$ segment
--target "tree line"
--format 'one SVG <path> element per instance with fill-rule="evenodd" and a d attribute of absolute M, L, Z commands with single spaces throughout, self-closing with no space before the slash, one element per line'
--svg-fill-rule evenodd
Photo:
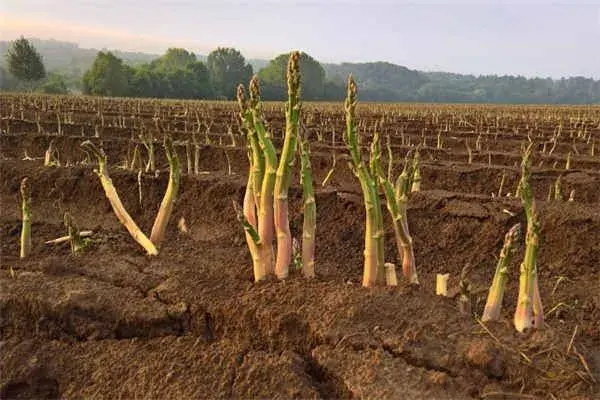
<path fill-rule="evenodd" d="M 264 100 L 282 100 L 286 98 L 285 70 L 289 53 L 280 55 L 261 65 L 257 72 L 238 50 L 233 48 L 217 48 L 206 57 L 198 56 L 183 48 L 170 48 L 160 57 L 136 53 L 135 63 L 118 56 L 127 54 L 99 50 L 92 62 L 89 54 L 85 73 L 64 76 L 56 73 L 46 73 L 41 55 L 27 39 L 21 38 L 9 45 L 5 56 L 8 72 L 0 65 L 0 90 L 35 90 L 48 93 L 67 93 L 74 87 L 86 94 L 108 96 L 233 100 L 237 83 L 247 83 L 254 73 L 259 74 Z M 308 100 L 341 101 L 345 95 L 345 81 L 350 72 L 360 84 L 362 101 L 393 102 L 405 101 L 412 102 L 517 103 L 580 104 L 600 104 L 600 81 L 582 77 L 563 78 L 559 80 L 495 75 L 480 76 L 435 72 L 422 72 L 386 62 L 322 64 L 306 53 L 301 53 L 300 62 L 302 72 L 302 98 Z M 65 56 L 82 50 L 74 45 Z M 79 59 L 73 54 L 71 64 Z M 76 62 L 78 68 L 84 64 Z"/>
<path fill-rule="evenodd" d="M 209 54 L 205 62 L 199 60 L 195 54 L 180 48 L 170 48 L 160 57 L 148 63 L 133 67 L 127 65 L 111 52 L 99 52 L 92 66 L 83 76 L 83 93 L 95 95 L 166 98 L 234 100 L 238 83 L 247 83 L 254 73 L 253 68 L 238 50 L 231 48 L 218 48 Z M 327 85 L 324 67 L 306 53 L 301 53 L 300 62 L 303 73 L 302 97 L 307 100 L 323 100 L 333 96 L 326 91 Z M 262 86 L 263 99 L 268 100 L 281 100 L 286 98 L 285 72 L 289 54 L 281 54 L 258 72 Z M 337 92 L 343 97 L 343 92 Z"/>

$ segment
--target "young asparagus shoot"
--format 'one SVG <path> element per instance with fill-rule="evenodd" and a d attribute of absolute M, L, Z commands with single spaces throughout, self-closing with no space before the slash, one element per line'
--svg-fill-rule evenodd
<path fill-rule="evenodd" d="M 264 157 L 264 175 L 261 186 L 258 208 L 258 232 L 261 239 L 260 256 L 267 274 L 274 272 L 274 257 L 273 250 L 274 228 L 274 188 L 276 179 L 277 163 L 277 156 L 275 148 L 268 133 L 264 125 L 262 107 L 260 97 L 260 89 L 258 77 L 255 75 L 250 82 L 249 88 L 250 96 L 249 106 L 252 116 L 253 128 L 257 137 L 260 148 Z"/>
<path fill-rule="evenodd" d="M 287 70 L 288 100 L 285 105 L 286 127 L 284 141 L 278 168 L 277 169 L 274 187 L 274 222 L 277 239 L 277 257 L 275 267 L 275 273 L 281 279 L 288 277 L 292 253 L 292 238 L 289 225 L 288 193 L 291 179 L 292 168 L 294 164 L 297 145 L 301 107 L 300 96 L 300 52 L 295 51 L 290 54 Z"/>
<path fill-rule="evenodd" d="M 381 206 L 376 183 L 361 157 L 358 141 L 356 120 L 357 86 L 351 74 L 348 78 L 347 95 L 345 102 L 346 128 L 344 135 L 344 141 L 352 159 L 351 165 L 359 180 L 363 194 L 366 214 L 364 260 L 363 286 L 367 287 L 385 283 L 385 273 L 383 256 L 380 251 L 383 240 L 383 228 L 381 222 Z"/>
<path fill-rule="evenodd" d="M 31 205 L 31 187 L 29 183 L 29 179 L 26 177 L 21 180 L 20 190 L 22 202 L 22 225 L 20 242 L 21 246 L 20 251 L 20 258 L 27 258 L 30 253 L 32 245 L 31 234 L 31 222 L 32 218 Z"/>
<path fill-rule="evenodd" d="M 103 149 L 99 148 L 89 140 L 82 143 L 81 147 L 95 156 L 98 161 L 98 170 L 96 171 L 106 195 L 119 221 L 124 225 L 135 241 L 139 243 L 146 251 L 150 255 L 157 255 L 158 251 L 150 239 L 142 232 L 125 208 L 121 201 L 109 175 L 107 161 L 107 157 Z"/>
<path fill-rule="evenodd" d="M 514 317 L 514 324 L 517 331 L 521 332 L 531 328 L 542 328 L 544 319 L 542 306 L 538 288 L 537 257 L 539 243 L 540 227 L 539 217 L 537 215 L 536 204 L 532 189 L 530 185 L 530 160 L 532 149 L 531 143 L 524 154 L 522 164 L 522 175 L 518 193 L 524 207 L 527 223 L 525 256 L 520 269 L 520 278 L 519 293 L 517 302 L 517 306 Z"/>
<path fill-rule="evenodd" d="M 300 136 L 301 162 L 301 183 L 303 190 L 303 200 L 304 208 L 302 246 L 302 259 L 304 277 L 311 278 L 315 276 L 315 245 L 316 223 L 316 204 L 313 183 L 312 172 L 310 158 L 310 150 L 307 136 Z"/>
<path fill-rule="evenodd" d="M 69 239 L 72 254 L 75 255 L 84 249 L 86 243 L 81 235 L 79 230 L 69 213 L 65 211 L 64 218 L 64 223 L 67 230 L 67 235 Z"/>
<path fill-rule="evenodd" d="M 497 320 L 499 319 L 501 310 L 505 287 L 508 276 L 508 268 L 512 259 L 514 249 L 514 245 L 518 237 L 520 228 L 520 224 L 513 225 L 505 236 L 504 243 L 500 253 L 494 277 L 488 295 L 487 300 L 482 318 L 482 321 Z"/>
<path fill-rule="evenodd" d="M 391 217 L 395 235 L 398 254 L 402 259 L 402 268 L 403 276 L 412 284 L 419 284 L 414 255 L 413 242 L 409 232 L 406 212 L 408 197 L 408 178 L 407 163 L 397 181 L 395 188 L 384 172 L 379 161 L 378 133 L 375 133 L 372 144 L 371 151 L 371 156 L 372 172 L 378 180 L 379 184 L 383 190 L 386 200 L 387 208 Z"/>
<path fill-rule="evenodd" d="M 153 226 L 151 233 L 150 239 L 155 246 L 159 247 L 165 235 L 167 225 L 174 208 L 174 204 L 178 194 L 180 184 L 181 170 L 179 158 L 173 144 L 172 140 L 169 136 L 165 136 L 164 141 L 164 146 L 169 166 L 169 180 L 168 185 Z"/>
<path fill-rule="evenodd" d="M 260 195 L 260 191 L 255 189 L 256 185 L 262 185 L 262 181 L 264 176 L 264 157 L 260 149 L 254 129 L 252 114 L 248 107 L 244 92 L 243 86 L 239 85 L 237 91 L 237 97 L 241 112 L 240 113 L 241 122 L 247 134 L 248 156 L 250 166 L 243 204 L 243 211 L 239 206 L 234 199 L 233 204 L 238 219 L 244 229 L 247 243 L 252 258 L 255 283 L 266 278 L 266 273 L 265 266 L 260 257 L 260 248 L 261 242 L 257 227 L 257 212 L 258 204 L 257 200 Z"/>
<path fill-rule="evenodd" d="M 54 146 L 55 141 L 53 138 L 50 142 L 48 147 L 45 153 L 44 160 L 44 166 L 48 167 L 53 166 L 60 166 L 60 163 L 58 153 Z"/>
<path fill-rule="evenodd" d="M 254 76 L 250 84 L 251 92 L 250 103 L 246 99 L 243 86 L 238 85 L 237 96 L 242 124 L 247 133 L 249 150 L 250 168 L 244 201 L 244 211 L 237 216 L 245 230 L 247 242 L 253 259 L 255 279 L 257 281 L 264 279 L 268 273 L 274 272 L 272 243 L 274 230 L 273 213 L 273 191 L 276 169 L 276 151 L 264 128 L 260 103 L 258 81 Z"/>

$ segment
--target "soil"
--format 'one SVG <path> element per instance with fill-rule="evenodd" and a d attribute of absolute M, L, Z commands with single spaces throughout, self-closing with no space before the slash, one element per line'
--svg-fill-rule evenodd
<path fill-rule="evenodd" d="M 518 146 L 512 127 L 523 125 L 516 110 L 510 128 L 489 144 L 497 144 L 491 164 L 486 154 L 468 164 L 465 148 L 424 149 L 422 191 L 410 194 L 408 216 L 421 285 L 366 288 L 361 287 L 365 214 L 358 182 L 346 166 L 343 145 L 330 146 L 315 139 L 312 161 L 317 193 L 317 277 L 308 281 L 295 269 L 285 282 L 272 278 L 255 284 L 244 235 L 231 206 L 232 199 L 241 202 L 245 190 L 247 161 L 241 137 L 230 147 L 226 125 L 231 113 L 217 105 L 198 105 L 216 113 L 215 137 L 225 137 L 200 145 L 200 175 L 185 174 L 167 235 L 158 256 L 148 257 L 117 221 L 91 165 L 77 147 L 98 124 L 93 100 L 71 100 L 73 122 L 64 125 L 62 135 L 55 135 L 54 116 L 47 109 L 41 133 L 31 113 L 22 118 L 6 104 L 23 104 L 26 110 L 38 110 L 27 96 L 3 96 L 0 147 L 0 399 L 105 398 L 220 398 L 521 399 L 599 399 L 600 359 L 600 157 L 573 154 L 570 170 L 561 169 L 570 149 L 558 147 L 550 158 L 560 160 L 561 168 L 549 164 L 534 168 L 532 183 L 538 202 L 542 236 L 538 261 L 540 289 L 547 322 L 545 329 L 518 334 L 512 324 L 524 245 L 521 240 L 511 265 L 501 321 L 482 323 L 480 319 L 505 233 L 513 224 L 526 222 L 520 200 L 505 194 L 514 190 L 519 179 Z M 142 173 L 140 203 L 137 172 L 116 167 L 128 152 L 132 128 L 105 128 L 102 142 L 112 166 L 110 174 L 124 204 L 144 232 L 149 232 L 168 182 L 168 168 L 157 144 L 157 172 Z M 21 219 L 19 185 L 26 175 L 33 189 L 33 249 L 29 258 L 19 259 Z M 435 296 L 435 274 L 450 273 L 450 291 L 455 295 L 464 266 L 468 266 L 472 314 L 459 312 L 458 297 Z M 82 253 L 72 256 L 68 244 L 48 245 L 43 242 L 65 235 L 62 215 L 68 210 L 80 229 L 95 232 Z M 296 175 L 289 195 L 292 235 L 302 236 L 301 189 Z M 386 260 L 398 262 L 392 227 L 386 213 Z M 428 108 L 422 114 L 399 124 L 420 138 Z M 58 150 L 61 166 L 44 167 L 42 159 L 51 139 Z M 164 103 L 175 131 L 182 135 L 177 113 L 182 116 L 182 105 Z M 343 116 L 316 112 L 308 129 L 318 130 L 321 119 L 337 118 L 338 133 L 343 127 Z M 561 176 L 565 201 L 547 201 L 548 189 Z M 121 109 L 105 99 L 106 120 L 120 116 Z M 332 153 L 339 156 L 332 179 L 324 188 L 321 183 L 331 167 Z M 398 142 L 392 147 L 400 160 L 410 146 Z M 375 108 L 365 121 L 377 121 L 384 112 Z M 505 190 L 498 196 L 499 182 L 505 174 Z M 178 143 L 179 156 L 185 161 L 185 145 Z M 599 144 L 600 128 L 590 128 Z M 569 191 L 575 190 L 575 201 L 566 201 Z M 183 218 L 188 232 L 177 228 Z M 435 147 L 435 132 L 428 141 Z M 540 131 L 551 136 L 552 127 Z M 231 160 L 229 174 L 225 151 Z"/>

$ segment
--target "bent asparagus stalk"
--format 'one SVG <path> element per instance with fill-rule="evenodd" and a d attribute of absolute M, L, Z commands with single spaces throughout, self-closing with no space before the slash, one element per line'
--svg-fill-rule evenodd
<path fill-rule="evenodd" d="M 22 225 L 20 243 L 21 246 L 20 251 L 20 258 L 27 258 L 30 253 L 32 245 L 31 234 L 31 221 L 32 217 L 31 206 L 31 188 L 29 183 L 29 179 L 26 177 L 21 180 L 20 190 L 22 201 Z"/>
<path fill-rule="evenodd" d="M 249 88 L 250 94 L 250 109 L 252 113 L 254 128 L 261 149 L 264 156 L 265 166 L 260 195 L 260 202 L 258 208 L 258 232 L 261 239 L 260 256 L 267 274 L 274 272 L 274 257 L 273 250 L 274 228 L 274 189 L 277 167 L 277 156 L 275 148 L 269 136 L 266 131 L 263 121 L 262 108 L 260 98 L 260 89 L 258 77 L 255 75 L 250 82 Z"/>
<path fill-rule="evenodd" d="M 288 194 L 291 178 L 291 171 L 294 163 L 296 150 L 301 106 L 299 95 L 300 89 L 300 70 L 299 65 L 300 53 L 296 51 L 290 54 L 287 70 L 288 100 L 285 107 L 286 123 L 285 137 L 274 184 L 274 222 L 277 239 L 277 255 L 275 267 L 275 272 L 279 279 L 285 279 L 289 273 L 289 266 L 292 256 L 292 239 L 289 224 Z"/>
<path fill-rule="evenodd" d="M 81 147 L 93 154 L 98 160 L 98 170 L 96 171 L 106 195 L 119 221 L 123 224 L 135 241 L 139 243 L 146 251 L 150 255 L 157 255 L 158 251 L 152 242 L 140 229 L 124 207 L 113 184 L 108 172 L 107 161 L 107 156 L 101 148 L 100 149 L 89 140 L 82 143 Z"/>
<path fill-rule="evenodd" d="M 263 151 L 262 153 L 254 125 L 254 121 L 253 116 L 244 93 L 244 87 L 240 84 L 237 89 L 237 98 L 240 109 L 240 116 L 242 124 L 246 131 L 249 146 L 251 151 L 250 164 L 250 175 L 252 182 L 251 188 L 253 192 L 253 197 L 256 209 L 260 204 L 260 194 L 264 177 L 265 161 Z"/>
<path fill-rule="evenodd" d="M 316 223 L 316 204 L 314 191 L 311 165 L 310 158 L 310 150 L 308 138 L 300 136 L 301 162 L 301 184 L 303 188 L 303 198 L 304 208 L 302 246 L 302 258 L 303 272 L 305 277 L 311 278 L 315 276 L 315 245 Z"/>
<path fill-rule="evenodd" d="M 164 238 L 168 222 L 172 213 L 179 189 L 180 183 L 181 169 L 178 155 L 174 147 L 172 139 L 168 136 L 165 136 L 164 141 L 164 146 L 169 165 L 169 180 L 168 185 L 157 215 L 155 219 L 151 233 L 150 239 L 158 248 Z"/>
<path fill-rule="evenodd" d="M 495 273 L 488 295 L 487 300 L 482 318 L 482 321 L 496 320 L 500 319 L 500 315 L 506 282 L 508 278 L 508 268 L 510 264 L 514 250 L 514 244 L 517 238 L 520 227 L 520 223 L 512 226 L 505 236 L 504 242 L 500 254 Z"/>
<path fill-rule="evenodd" d="M 374 136 L 371 151 L 371 160 L 373 173 L 378 179 L 379 183 L 383 189 L 386 200 L 387 208 L 392 219 L 398 253 L 402 260 L 402 268 L 403 276 L 412 284 L 419 284 L 418 276 L 416 270 L 412 239 L 408 229 L 406 208 L 408 187 L 407 183 L 408 175 L 406 165 L 397 182 L 396 189 L 391 183 L 380 164 L 380 150 L 378 144 L 379 137 L 377 133 Z"/>
<path fill-rule="evenodd" d="M 531 143 L 525 152 L 522 163 L 522 174 L 518 194 L 520 195 L 526 215 L 527 223 L 525 256 L 520 269 L 520 278 L 519 293 L 517 302 L 517 306 L 514 317 L 514 324 L 516 329 L 521 332 L 531 328 L 542 328 L 544 320 L 543 314 L 543 310 L 539 293 L 536 261 L 539 245 L 540 224 L 535 201 L 530 183 L 530 158 L 532 150 Z"/>
<path fill-rule="evenodd" d="M 376 188 L 376 184 L 360 155 L 356 126 L 356 120 L 355 112 L 357 101 L 357 86 L 351 74 L 348 78 L 347 91 L 347 97 L 345 101 L 346 129 L 344 136 L 344 141 L 350 153 L 352 161 L 351 165 L 358 177 L 362 189 L 365 206 L 366 215 L 364 261 L 363 286 L 368 287 L 376 284 L 385 282 L 385 278 L 384 261 L 380 253 L 380 243 L 383 239 L 382 234 L 382 226 L 379 225 L 381 211 L 380 200 Z"/>

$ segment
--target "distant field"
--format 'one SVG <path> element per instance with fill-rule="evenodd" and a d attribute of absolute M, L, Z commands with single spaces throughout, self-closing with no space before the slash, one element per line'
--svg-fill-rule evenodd
<path fill-rule="evenodd" d="M 342 140 L 345 124 L 342 103 L 304 103 L 301 130 L 309 136 L 317 205 L 316 280 L 306 280 L 295 270 L 287 281 L 252 282 L 252 261 L 231 203 L 243 199 L 248 173 L 248 150 L 238 119 L 238 104 L 229 102 L 188 101 L 1 94 L 0 99 L 0 289 L 1 398 L 387 398 L 394 399 L 491 398 L 590 399 L 599 391 L 600 369 L 600 106 L 541 106 L 393 104 L 361 103 L 358 107 L 360 146 L 366 158 L 374 131 L 379 133 L 383 145 L 390 143 L 393 176 L 397 176 L 407 155 L 420 151 L 422 190 L 409 195 L 408 217 L 421 284 L 417 289 L 410 286 L 361 288 L 365 214 L 359 182 L 348 166 L 349 156 Z M 484 325 L 457 311 L 456 299 L 435 296 L 435 274 L 450 273 L 450 286 L 456 289 L 462 268 L 469 264 L 473 313 L 480 317 L 506 230 L 524 219 L 522 203 L 515 196 L 523 148 L 534 142 L 531 183 L 540 212 L 541 238 L 538 265 L 548 328 L 519 336 L 511 325 L 518 289 L 522 242 L 510 267 L 501 321 Z M 168 182 L 168 167 L 162 146 L 163 136 L 172 136 L 184 172 L 174 214 L 158 257 L 147 257 L 115 217 L 80 142 L 90 139 L 107 153 L 112 179 L 126 207 L 144 231 L 149 231 Z M 26 175 L 33 189 L 33 248 L 30 258 L 19 259 L 20 206 L 18 185 Z M 69 246 L 43 243 L 66 234 L 62 216 L 67 210 L 81 230 L 93 230 L 92 240 L 80 256 L 71 256 Z M 277 149 L 281 148 L 285 121 L 282 103 L 265 103 L 265 118 Z M 301 187 L 295 170 L 289 195 L 292 236 L 300 238 L 302 229 Z M 397 262 L 392 225 L 385 214 L 386 259 Z M 156 169 L 144 168 L 149 156 L 140 135 L 156 146 Z M 51 145 L 54 166 L 44 166 L 45 153 Z M 143 164 L 132 168 L 136 147 Z M 335 159 L 335 167 L 327 184 L 321 186 Z M 382 151 L 383 165 L 388 166 L 388 152 Z M 177 227 L 183 218 L 187 231 Z"/>

